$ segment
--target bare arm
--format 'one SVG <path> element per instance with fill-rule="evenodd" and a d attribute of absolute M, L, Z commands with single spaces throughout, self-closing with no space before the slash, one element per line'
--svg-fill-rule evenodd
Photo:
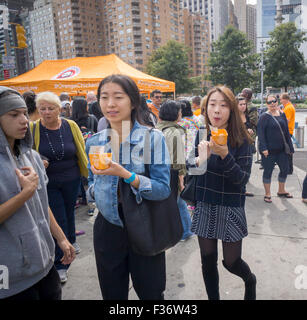
<path fill-rule="evenodd" d="M 57 243 L 62 250 L 64 254 L 63 259 L 62 257 L 61 262 L 64 264 L 69 264 L 74 260 L 75 256 L 75 252 L 74 248 L 67 239 L 64 233 L 56 221 L 56 220 L 50 208 L 48 208 L 50 223 L 50 229 L 51 233 L 55 239 L 56 239 Z"/>

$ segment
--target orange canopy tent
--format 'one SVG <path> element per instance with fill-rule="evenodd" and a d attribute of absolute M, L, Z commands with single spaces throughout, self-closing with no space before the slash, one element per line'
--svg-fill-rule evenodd
<path fill-rule="evenodd" d="M 31 89 L 36 93 L 47 91 L 52 91 L 58 95 L 63 92 L 66 92 L 73 96 L 78 95 L 85 95 L 89 91 L 96 91 L 101 80 L 106 77 L 112 74 L 122 74 L 130 76 L 136 83 L 141 93 L 149 93 L 155 89 L 159 89 L 163 92 L 175 92 L 175 83 L 148 75 L 134 68 L 118 58 L 115 54 L 105 56 L 89 57 L 79 57 L 70 59 L 56 60 L 46 60 L 33 69 L 19 76 L 9 79 L 0 82 L 0 86 L 8 86 L 22 93 Z"/>

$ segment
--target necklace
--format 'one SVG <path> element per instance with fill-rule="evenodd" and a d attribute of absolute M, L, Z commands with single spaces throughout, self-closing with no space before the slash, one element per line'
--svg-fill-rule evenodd
<path fill-rule="evenodd" d="M 46 128 L 43 125 L 43 130 L 48 141 L 48 143 L 52 152 L 55 157 L 55 159 L 59 161 L 63 160 L 65 152 L 64 151 L 64 142 L 61 130 L 62 126 L 62 124 L 59 129 L 54 131 L 58 131 L 59 133 L 59 138 L 61 145 L 62 150 L 58 156 L 55 150 L 55 149 L 52 144 L 48 133 Z"/>

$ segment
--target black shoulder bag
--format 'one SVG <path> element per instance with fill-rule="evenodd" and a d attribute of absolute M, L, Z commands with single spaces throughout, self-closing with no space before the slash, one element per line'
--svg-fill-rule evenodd
<path fill-rule="evenodd" d="M 180 195 L 180 197 L 188 203 L 188 204 L 195 205 L 196 197 L 196 193 L 197 177 L 199 176 L 195 175 L 186 175 L 185 187 L 182 191 Z M 203 137 L 204 136 L 200 137 L 199 136 L 199 141 L 202 141 Z"/>
<path fill-rule="evenodd" d="M 177 203 L 178 189 L 178 170 L 171 170 L 170 182 L 171 194 L 167 199 L 158 201 L 148 200 L 143 198 L 141 203 L 138 204 L 129 184 L 120 179 L 119 184 L 121 200 L 123 204 L 124 223 L 127 230 L 129 242 L 134 252 L 144 256 L 153 256 L 163 252 L 177 244 L 181 238 L 183 233 L 183 228 Z M 149 166 L 145 164 L 145 176 L 150 177 Z"/>

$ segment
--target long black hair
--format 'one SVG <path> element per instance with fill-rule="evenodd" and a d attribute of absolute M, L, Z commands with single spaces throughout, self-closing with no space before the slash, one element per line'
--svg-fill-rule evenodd
<path fill-rule="evenodd" d="M 83 126 L 87 126 L 87 123 L 89 115 L 87 108 L 87 101 L 83 98 L 76 98 L 78 99 L 74 99 L 72 103 L 72 113 L 71 120 L 75 121 L 79 126 L 79 127 Z"/>
<path fill-rule="evenodd" d="M 154 127 L 157 122 L 157 118 L 154 113 L 150 110 L 147 104 L 146 99 L 144 96 L 141 96 L 140 115 L 141 116 L 144 123 L 145 124 L 149 126 Z"/>
<path fill-rule="evenodd" d="M 182 117 L 192 117 L 193 115 L 192 109 L 191 107 L 191 103 L 187 100 L 180 100 L 181 105 Z"/>
<path fill-rule="evenodd" d="M 113 74 L 103 79 L 100 83 L 97 91 L 97 95 L 98 103 L 100 103 L 101 90 L 102 86 L 108 83 L 115 83 L 119 85 L 129 97 L 133 108 L 131 112 L 131 119 L 133 123 L 137 120 L 139 122 L 143 124 L 144 124 L 144 120 L 143 122 L 141 115 L 140 117 L 140 108 L 141 102 L 140 93 L 138 88 L 134 81 L 129 77 L 125 75 L 117 74 Z"/>
<path fill-rule="evenodd" d="M 36 96 L 34 92 L 31 90 L 23 93 L 22 96 L 23 97 L 25 101 L 27 106 L 28 112 L 29 115 L 33 114 L 36 110 L 36 104 L 35 100 Z"/>
<path fill-rule="evenodd" d="M 98 120 L 104 116 L 99 105 L 97 101 L 93 102 L 90 105 L 91 113 L 98 119 L 96 120 L 100 121 Z M 90 113 L 90 110 L 89 111 Z"/>

